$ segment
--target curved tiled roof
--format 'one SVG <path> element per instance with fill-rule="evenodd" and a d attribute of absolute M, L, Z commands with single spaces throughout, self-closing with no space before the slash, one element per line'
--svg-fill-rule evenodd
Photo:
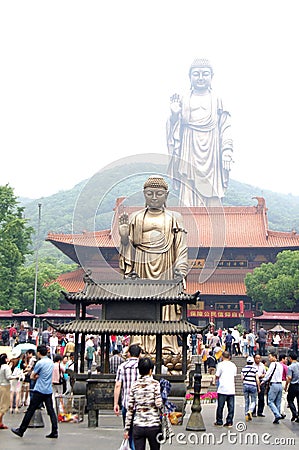
<path fill-rule="evenodd" d="M 241 295 L 246 296 L 246 289 L 244 281 L 247 271 L 242 270 L 236 271 L 223 271 L 219 269 L 212 274 L 208 280 L 201 284 L 198 280 L 200 275 L 194 274 L 189 275 L 187 281 L 187 292 L 195 292 L 194 289 L 198 289 L 201 295 Z"/>
<path fill-rule="evenodd" d="M 279 232 L 268 230 L 267 210 L 264 199 L 258 198 L 258 206 L 234 207 L 216 207 L 208 209 L 204 207 L 172 207 L 171 210 L 180 212 L 183 216 L 184 226 L 188 232 L 187 237 L 188 248 L 206 248 L 215 247 L 238 248 L 262 247 L 269 248 L 299 248 L 299 235 L 295 232 Z M 117 227 L 117 220 L 114 220 L 112 230 L 104 230 L 92 232 L 85 232 L 81 234 L 63 234 L 49 233 L 46 239 L 55 245 L 64 244 L 75 246 L 108 248 L 119 247 L 119 239 Z M 129 214 L 141 208 L 139 207 L 126 207 L 126 212 Z"/>
<path fill-rule="evenodd" d="M 199 283 L 199 275 L 200 271 L 195 271 L 195 270 L 188 275 L 187 280 L 186 293 L 191 294 L 199 290 L 201 295 L 226 295 L 246 295 L 246 290 L 244 282 L 244 279 L 249 270 L 239 269 L 234 270 L 232 269 L 217 269 L 209 279 L 203 283 Z M 76 270 L 59 276 L 55 281 L 59 283 L 65 291 L 72 293 L 76 293 L 84 289 L 84 283 L 83 279 L 85 271 L 81 268 L 80 268 Z M 92 275 L 94 279 L 104 279 L 106 273 L 109 278 L 105 278 L 110 280 L 110 273 L 115 274 L 116 271 L 105 272 L 105 270 L 99 269 L 93 269 Z M 120 273 L 119 276 L 121 278 Z"/>
<path fill-rule="evenodd" d="M 92 272 L 84 275 L 85 282 L 84 289 L 79 292 L 73 293 L 64 293 L 67 300 L 71 303 L 75 303 L 79 301 L 83 301 L 89 304 L 100 304 L 112 301 L 158 301 L 164 303 L 196 303 L 199 296 L 199 292 L 192 294 L 188 294 L 184 292 L 182 281 L 170 280 L 158 280 L 129 278 L 116 281 L 105 281 L 95 282 L 91 277 Z"/>
<path fill-rule="evenodd" d="M 130 335 L 147 335 L 160 334 L 167 335 L 190 334 L 199 332 L 199 328 L 196 326 L 186 321 L 143 321 L 121 320 L 76 320 L 71 322 L 59 325 L 53 324 L 48 321 L 49 324 L 59 332 L 68 333 L 76 333 L 99 334 L 104 333 L 125 335 L 130 329 Z"/>

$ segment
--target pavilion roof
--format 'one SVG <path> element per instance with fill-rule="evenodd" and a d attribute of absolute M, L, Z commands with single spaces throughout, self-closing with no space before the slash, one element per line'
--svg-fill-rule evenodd
<path fill-rule="evenodd" d="M 125 334 L 129 332 L 132 335 L 151 335 L 155 334 L 172 335 L 198 333 L 200 328 L 186 321 L 144 321 L 122 320 L 76 320 L 71 322 L 59 325 L 50 323 L 48 320 L 49 325 L 56 329 L 57 331 L 65 333 L 76 333 L 99 334 L 103 333 L 116 334 Z"/>
<path fill-rule="evenodd" d="M 182 282 L 174 280 L 157 280 L 133 278 L 122 279 L 117 281 L 102 281 L 96 282 L 91 277 L 91 271 L 84 276 L 84 289 L 75 293 L 70 293 L 64 292 L 65 297 L 70 303 L 83 302 L 87 304 L 92 303 L 99 303 L 100 304 L 112 301 L 149 301 L 153 302 L 155 300 L 164 303 L 196 303 L 199 297 L 198 291 L 193 294 L 185 294 Z"/>
<path fill-rule="evenodd" d="M 190 294 L 199 290 L 201 296 L 206 295 L 246 295 L 246 290 L 244 282 L 244 278 L 249 271 L 245 269 L 224 269 L 216 269 L 209 279 L 204 282 L 200 282 L 200 271 L 191 271 L 187 278 L 186 293 Z M 83 279 L 84 275 L 84 271 L 81 267 L 73 271 L 59 276 L 55 281 L 61 285 L 64 291 L 71 293 L 82 291 L 85 284 Z M 113 278 L 117 281 L 122 279 L 121 274 L 115 270 L 102 268 L 93 268 L 93 277 L 97 281 L 101 279 L 109 279 Z"/>

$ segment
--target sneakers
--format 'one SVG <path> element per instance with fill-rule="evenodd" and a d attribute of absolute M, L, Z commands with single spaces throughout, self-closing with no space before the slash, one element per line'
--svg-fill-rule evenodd
<path fill-rule="evenodd" d="M 215 426 L 222 427 L 223 425 L 219 423 L 215 422 L 214 425 Z"/>
<path fill-rule="evenodd" d="M 252 412 L 250 411 L 248 411 L 245 417 L 246 422 L 247 421 L 251 421 L 253 416 L 252 417 Z"/>
<path fill-rule="evenodd" d="M 274 419 L 273 424 L 279 424 L 280 422 L 279 423 L 279 418 L 275 418 L 275 421 Z"/>
<path fill-rule="evenodd" d="M 19 428 L 11 428 L 11 431 L 16 435 L 20 437 L 24 436 L 23 435 L 23 434 L 20 430 Z"/>
<path fill-rule="evenodd" d="M 225 423 L 223 426 L 224 427 L 231 428 L 234 426 L 230 423 Z"/>
<path fill-rule="evenodd" d="M 263 414 L 258 414 L 258 417 L 267 417 Z"/>
<path fill-rule="evenodd" d="M 285 419 L 286 418 L 286 414 L 281 414 L 280 420 L 281 419 Z"/>

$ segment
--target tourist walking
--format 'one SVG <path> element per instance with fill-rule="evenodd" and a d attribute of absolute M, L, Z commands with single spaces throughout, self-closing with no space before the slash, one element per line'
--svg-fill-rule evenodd
<path fill-rule="evenodd" d="M 280 419 L 282 418 L 280 413 L 282 393 L 282 376 L 283 368 L 281 364 L 277 360 L 277 356 L 275 352 L 271 352 L 269 355 L 270 366 L 264 378 L 263 377 L 262 385 L 268 381 L 270 382 L 270 386 L 268 394 L 268 405 L 272 412 L 274 416 L 273 424 L 279 424 Z"/>
<path fill-rule="evenodd" d="M 230 330 L 229 329 L 224 339 L 225 346 L 225 350 L 231 354 L 232 352 L 232 345 L 234 341 L 234 337 L 232 335 L 232 331 Z"/>
<path fill-rule="evenodd" d="M 63 387 L 64 389 L 63 383 L 64 373 L 65 369 L 62 363 L 62 355 L 58 354 L 54 356 L 54 363 L 52 375 L 52 387 L 54 399 L 53 400 L 55 405 L 55 396 L 62 395 L 63 393 Z"/>
<path fill-rule="evenodd" d="M 246 366 L 242 368 L 241 376 L 243 383 L 243 392 L 245 403 L 245 417 L 246 421 L 252 420 L 254 409 L 255 411 L 257 400 L 257 393 L 260 392 L 260 383 L 258 373 L 258 369 L 254 365 L 254 359 L 252 356 L 248 356 Z"/>
<path fill-rule="evenodd" d="M 260 385 L 260 390 L 258 393 L 258 399 L 257 408 L 256 408 L 254 409 L 253 414 L 253 418 L 256 414 L 256 409 L 257 409 L 257 415 L 259 417 L 265 417 L 264 413 L 265 401 L 265 384 L 261 384 L 262 381 L 266 374 L 266 370 L 265 366 L 261 361 L 261 355 L 257 353 L 254 357 L 254 362 L 253 366 L 257 369 Z"/>
<path fill-rule="evenodd" d="M 249 356 L 254 356 L 254 348 L 256 343 L 255 338 L 255 336 L 251 329 L 249 329 L 249 332 L 247 337 L 248 341 L 248 348 Z"/>
<path fill-rule="evenodd" d="M 257 337 L 258 337 L 257 341 L 259 345 L 259 352 L 261 356 L 265 356 L 266 354 L 266 348 L 267 332 L 264 328 L 263 326 L 262 326 L 257 333 Z"/>
<path fill-rule="evenodd" d="M 287 393 L 287 401 L 292 414 L 291 421 L 299 422 L 299 364 L 297 360 L 297 354 L 292 351 L 289 355 L 290 364 L 288 368 L 286 383 L 284 388 Z M 297 402 L 297 410 L 294 401 L 295 397 Z"/>
<path fill-rule="evenodd" d="M 94 342 L 94 337 L 92 336 L 90 336 L 86 341 L 85 358 L 87 362 L 87 368 L 88 372 L 90 372 L 92 367 L 92 364 L 94 360 L 95 349 Z"/>
<path fill-rule="evenodd" d="M 138 363 L 141 351 L 141 346 L 132 343 L 128 350 L 128 359 L 124 362 L 118 366 L 115 382 L 114 395 L 114 413 L 118 416 L 120 412 L 119 400 L 121 395 L 122 412 L 123 422 L 125 426 L 126 415 L 127 411 L 130 392 L 132 383 L 137 380 L 138 374 Z M 132 426 L 129 431 L 129 439 L 130 445 L 132 450 L 135 450 L 132 434 Z"/>
<path fill-rule="evenodd" d="M 240 338 L 240 347 L 242 355 L 247 358 L 249 356 L 248 353 L 248 335 L 247 331 L 244 331 Z"/>
<path fill-rule="evenodd" d="M 113 355 L 110 357 L 109 362 L 109 372 L 113 374 L 117 373 L 118 366 L 124 362 L 124 360 L 120 354 L 118 349 L 116 349 L 113 351 Z"/>
<path fill-rule="evenodd" d="M 224 351 L 222 355 L 222 361 L 217 365 L 216 376 L 216 380 L 218 381 L 217 398 L 216 421 L 214 425 L 219 426 L 223 426 L 223 411 L 226 402 L 228 411 L 226 419 L 224 426 L 231 428 L 233 424 L 234 413 L 235 397 L 235 377 L 237 373 L 237 368 L 235 364 L 230 361 L 230 355 L 228 351 Z"/>
<path fill-rule="evenodd" d="M 240 344 L 240 334 L 237 328 L 238 327 L 234 327 L 234 328 L 232 331 L 232 335 L 234 339 L 233 346 L 233 352 L 235 356 L 239 356 L 243 353 L 241 353 Z"/>
<path fill-rule="evenodd" d="M 287 394 L 285 390 L 286 380 L 288 371 L 287 360 L 287 355 L 285 354 L 280 354 L 279 357 L 279 362 L 282 366 L 283 367 L 282 380 L 282 392 L 281 407 L 280 411 L 281 415 L 282 420 L 286 417 L 287 399 Z"/>
<path fill-rule="evenodd" d="M 145 450 L 147 441 L 149 442 L 150 450 L 160 450 L 160 445 L 158 436 L 161 431 L 160 409 L 162 408 L 162 403 L 160 383 L 152 378 L 152 373 L 154 365 L 150 357 L 140 358 L 138 363 L 139 377 L 131 386 L 125 425 L 124 438 L 128 439 L 129 435 L 129 431 L 133 422 L 133 438 L 135 450 Z"/>
<path fill-rule="evenodd" d="M 12 374 L 10 382 L 10 413 L 19 413 L 19 407 L 21 402 L 22 386 L 23 382 L 25 378 L 25 372 L 24 374 L 25 365 L 23 360 L 21 357 L 21 349 L 14 348 L 12 352 L 10 362 L 11 366 Z"/>
<path fill-rule="evenodd" d="M 17 330 L 14 325 L 15 324 L 11 324 L 11 327 L 9 329 L 9 346 L 13 348 L 15 346 L 16 340 L 18 336 L 18 334 Z"/>
<path fill-rule="evenodd" d="M 21 423 L 18 428 L 12 428 L 11 431 L 18 436 L 22 437 L 29 425 L 31 419 L 36 410 L 39 408 L 41 403 L 44 402 L 47 412 L 50 417 L 52 428 L 51 433 L 46 436 L 48 438 L 58 438 L 58 428 L 57 417 L 53 407 L 52 392 L 52 376 L 54 364 L 52 360 L 47 355 L 47 347 L 43 345 L 37 346 L 37 356 L 39 359 L 35 365 L 34 369 L 31 375 L 31 379 L 37 379 L 33 390 L 33 394 L 29 406 Z"/>
<path fill-rule="evenodd" d="M 10 382 L 12 375 L 11 369 L 8 363 L 8 358 L 6 353 L 0 354 L 0 430 L 3 430 L 9 428 L 3 424 L 3 418 L 5 414 L 8 410 L 10 405 Z"/>

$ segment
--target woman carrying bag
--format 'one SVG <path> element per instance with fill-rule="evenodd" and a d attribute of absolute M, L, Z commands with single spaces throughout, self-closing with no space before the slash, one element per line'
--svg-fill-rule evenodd
<path fill-rule="evenodd" d="M 145 450 L 146 446 L 146 440 L 148 440 L 150 446 L 150 450 L 159 450 L 160 446 L 157 437 L 161 430 L 160 410 L 162 406 L 160 383 L 152 378 L 152 372 L 154 365 L 150 358 L 146 357 L 139 360 L 138 366 L 140 377 L 132 384 L 125 424 L 124 438 L 128 439 L 130 426 L 133 420 L 133 438 L 135 450 Z"/>

